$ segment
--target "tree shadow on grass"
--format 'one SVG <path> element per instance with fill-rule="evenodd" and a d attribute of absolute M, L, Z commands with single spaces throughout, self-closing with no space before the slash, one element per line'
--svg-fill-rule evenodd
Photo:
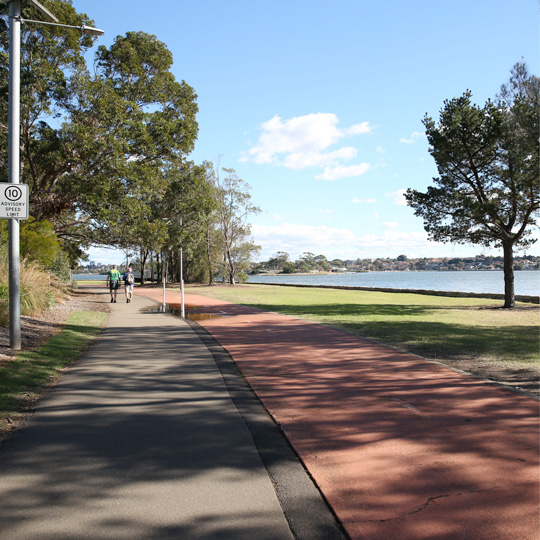
<path fill-rule="evenodd" d="M 250 305 L 255 308 L 307 319 L 313 318 L 317 322 L 341 329 L 358 336 L 375 339 L 391 345 L 405 347 L 410 351 L 419 354 L 428 354 L 452 356 L 467 354 L 505 356 L 510 358 L 521 359 L 533 356 L 538 349 L 538 328 L 531 325 L 493 326 L 474 326 L 441 321 L 437 322 L 421 320 L 420 317 L 432 314 L 437 310 L 448 310 L 447 306 L 398 305 L 388 304 L 375 305 L 359 304 L 336 304 L 318 305 Z"/>

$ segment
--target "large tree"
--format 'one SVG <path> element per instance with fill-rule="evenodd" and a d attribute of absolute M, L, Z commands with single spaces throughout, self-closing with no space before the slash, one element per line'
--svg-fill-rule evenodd
<path fill-rule="evenodd" d="M 260 247 L 255 245 L 251 240 L 251 228 L 250 219 L 252 215 L 260 212 L 260 208 L 253 204 L 251 200 L 250 187 L 245 181 L 239 178 L 234 169 L 214 167 L 207 163 L 207 168 L 209 181 L 214 187 L 217 206 L 215 213 L 217 229 L 220 233 L 224 280 L 226 274 L 229 284 L 234 285 L 239 276 L 245 272 L 253 254 L 259 251 Z"/>
<path fill-rule="evenodd" d="M 96 39 L 83 34 L 79 31 L 28 23 L 21 26 L 21 81 L 20 106 L 21 112 L 20 133 L 21 181 L 30 185 L 32 191 L 36 183 L 48 182 L 49 200 L 54 200 L 55 180 L 67 171 L 59 134 L 61 117 L 65 116 L 69 93 L 68 88 L 70 75 L 84 69 L 86 53 Z M 7 182 L 8 96 L 9 57 L 8 22 L 9 4 L 0 4 L 0 181 Z M 77 26 L 94 24 L 85 14 L 76 12 L 69 0 L 48 5 L 63 23 Z M 23 2 L 22 14 L 25 19 L 40 19 L 40 13 L 28 2 Z M 75 244 L 64 243 L 65 250 L 76 258 L 82 253 Z M 36 215 L 36 207 L 32 198 L 31 213 L 39 221 L 48 217 Z M 34 183 L 37 175 L 42 179 Z"/>
<path fill-rule="evenodd" d="M 410 188 L 406 194 L 407 202 L 424 221 L 424 226 L 431 239 L 438 241 L 476 244 L 501 247 L 504 255 L 505 308 L 515 308 L 514 288 L 513 251 L 516 247 L 526 247 L 535 241 L 530 235 L 540 209 L 539 150 L 540 79 L 528 73 L 524 63 L 518 63 L 513 69 L 509 83 L 503 86 L 496 102 L 488 100 L 482 108 L 472 103 L 470 90 L 460 97 L 445 101 L 438 122 L 426 115 L 424 121 L 431 154 L 435 160 L 440 177 L 433 179 L 435 186 L 429 186 L 425 193 Z"/>
<path fill-rule="evenodd" d="M 141 32 L 129 32 L 124 36 L 118 36 L 110 49 L 102 46 L 97 49 L 92 75 L 86 68 L 84 54 L 94 41 L 76 30 L 28 24 L 23 26 L 21 82 L 21 153 L 22 181 L 30 185 L 31 214 L 38 220 L 50 220 L 61 237 L 83 244 L 114 242 L 110 229 L 121 218 L 128 221 L 136 220 L 146 213 L 151 202 L 164 195 L 167 187 L 166 171 L 192 151 L 197 134 L 195 92 L 185 81 L 176 81 L 171 71 L 173 59 L 167 47 L 154 36 Z M 74 25 L 93 24 L 86 15 L 76 13 L 69 0 L 53 0 L 47 5 L 63 22 Z M 0 110 L 7 108 L 7 32 L 0 32 Z M 0 4 L 0 24 L 6 29 L 6 6 Z M 4 144 L 0 152 L 0 166 L 7 159 Z M 7 127 L 0 123 L 0 139 L 5 140 Z M 37 18 L 28 6 L 23 14 L 28 18 Z"/>
<path fill-rule="evenodd" d="M 168 238 L 166 245 L 172 264 L 172 271 L 174 279 L 180 279 L 180 249 L 183 255 L 183 274 L 186 281 L 191 281 L 196 277 L 200 280 L 208 279 L 208 275 L 205 255 L 206 249 L 207 220 L 216 207 L 214 191 L 207 181 L 205 165 L 198 165 L 188 162 L 173 170 L 168 173 L 169 185 L 164 198 L 159 204 L 161 217 L 167 222 Z"/>

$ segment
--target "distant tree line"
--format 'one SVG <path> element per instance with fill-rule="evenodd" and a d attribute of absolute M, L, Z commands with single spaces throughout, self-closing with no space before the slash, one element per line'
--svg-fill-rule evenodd
<path fill-rule="evenodd" d="M 430 258 L 409 258 L 405 255 L 401 255 L 396 258 L 379 258 L 335 259 L 329 260 L 323 255 L 315 255 L 306 251 L 295 261 L 291 261 L 289 253 L 278 251 L 268 260 L 252 264 L 251 273 L 256 274 L 272 272 L 286 274 L 320 272 L 337 272 L 342 271 L 357 272 L 380 271 L 424 271 L 457 270 L 504 270 L 504 257 L 480 255 L 474 257 Z M 540 257 L 527 255 L 514 258 L 514 270 L 540 270 Z"/>

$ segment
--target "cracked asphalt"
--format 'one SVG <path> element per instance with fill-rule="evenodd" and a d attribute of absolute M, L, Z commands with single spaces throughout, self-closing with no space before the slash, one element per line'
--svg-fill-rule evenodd
<path fill-rule="evenodd" d="M 539 401 L 412 355 L 307 321 L 191 294 L 185 296 L 191 312 L 198 313 L 198 322 L 232 357 L 242 374 L 286 436 L 352 540 L 376 540 L 539 540 Z M 136 293 L 161 302 L 161 291 L 137 288 Z M 180 294 L 167 292 L 167 303 L 180 302 Z"/>

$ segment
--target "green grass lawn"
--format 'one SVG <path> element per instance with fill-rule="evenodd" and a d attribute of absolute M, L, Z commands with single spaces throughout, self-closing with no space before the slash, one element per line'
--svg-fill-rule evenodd
<path fill-rule="evenodd" d="M 434 359 L 473 359 L 476 364 L 494 364 L 502 362 L 512 369 L 538 369 L 540 365 L 539 340 L 540 310 L 538 305 L 522 304 L 515 310 L 501 310 L 502 300 L 470 298 L 459 298 L 413 294 L 315 288 L 283 287 L 264 285 L 187 287 L 186 291 L 293 316 L 321 323 Z"/>
<path fill-rule="evenodd" d="M 103 312 L 81 311 L 70 314 L 61 332 L 53 336 L 45 343 L 36 349 L 22 352 L 12 359 L 6 361 L 0 365 L 0 435 L 11 430 L 27 411 L 31 409 L 37 400 L 43 393 L 57 378 L 63 369 L 75 361 L 87 348 L 105 324 L 108 314 Z"/>

